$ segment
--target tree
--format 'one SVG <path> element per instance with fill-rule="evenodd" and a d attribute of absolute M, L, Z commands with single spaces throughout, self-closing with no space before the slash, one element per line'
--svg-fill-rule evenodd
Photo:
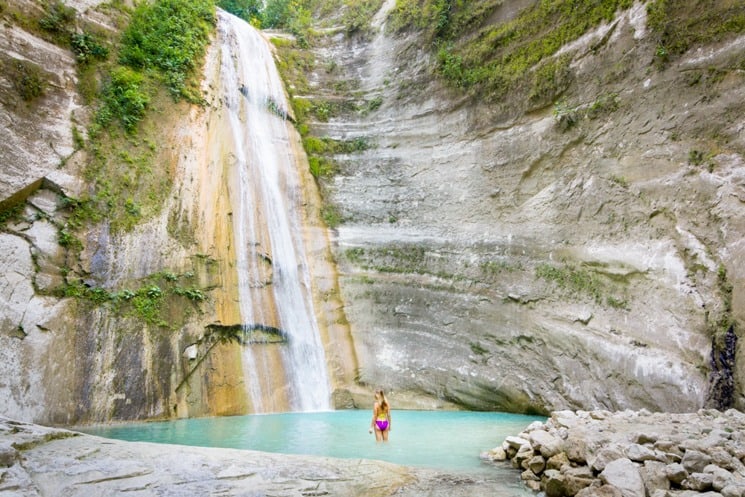
<path fill-rule="evenodd" d="M 261 17 L 262 4 L 262 0 L 218 0 L 217 5 L 221 8 L 230 13 L 247 21 L 251 21 L 253 19 Z"/>

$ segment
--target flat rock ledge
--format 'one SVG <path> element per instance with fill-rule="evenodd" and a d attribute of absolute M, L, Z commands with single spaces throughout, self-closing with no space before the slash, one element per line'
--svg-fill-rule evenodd
<path fill-rule="evenodd" d="M 16 421 L 0 416 L 0 497 L 107 497 L 116 496 L 139 497 L 205 497 L 209 496 L 276 497 L 310 497 L 314 496 L 347 497 L 420 497 L 494 497 L 507 496 L 496 483 L 441 472 L 406 467 L 379 461 L 273 454 L 246 450 L 211 448 L 113 440 Z"/>
<path fill-rule="evenodd" d="M 745 497 L 745 414 L 736 410 L 700 410 L 695 413 L 651 413 L 647 410 L 616 412 L 598 411 L 556 411 L 545 423 L 534 422 L 518 435 L 509 437 L 500 446 L 482 455 L 486 459 L 511 462 L 513 467 L 523 470 L 522 479 L 528 487 L 549 497 Z"/>

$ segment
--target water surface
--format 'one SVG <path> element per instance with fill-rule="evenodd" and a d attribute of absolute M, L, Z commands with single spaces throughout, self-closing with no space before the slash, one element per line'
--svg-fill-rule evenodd
<path fill-rule="evenodd" d="M 373 459 L 406 465 L 468 474 L 501 482 L 515 491 L 514 495 L 523 495 L 518 471 L 506 466 L 483 462 L 479 457 L 480 453 L 500 445 L 507 436 L 515 435 L 535 420 L 546 420 L 540 417 L 488 412 L 438 411 L 393 411 L 390 438 L 387 443 L 375 441 L 374 435 L 368 433 L 371 417 L 370 411 L 356 409 L 313 413 L 289 413 L 194 419 L 88 427 L 81 430 L 94 435 L 130 441 L 142 441 L 201 446 L 247 449 L 278 453 Z"/>

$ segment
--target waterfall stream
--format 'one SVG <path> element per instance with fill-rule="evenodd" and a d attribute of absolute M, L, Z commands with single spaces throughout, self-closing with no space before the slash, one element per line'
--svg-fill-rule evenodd
<path fill-rule="evenodd" d="M 235 171 L 229 188 L 233 206 L 232 221 L 234 226 L 241 316 L 246 336 L 243 356 L 245 381 L 253 412 L 275 412 L 287 409 L 294 411 L 317 411 L 330 409 L 330 385 L 323 346 L 313 308 L 308 266 L 304 252 L 301 222 L 302 195 L 295 154 L 287 118 L 288 102 L 268 44 L 256 29 L 232 15 L 219 10 L 218 21 L 221 51 L 222 94 L 225 110 L 228 114 L 232 136 Z M 253 328 L 276 329 L 283 339 L 281 344 L 252 343 L 251 332 Z"/>

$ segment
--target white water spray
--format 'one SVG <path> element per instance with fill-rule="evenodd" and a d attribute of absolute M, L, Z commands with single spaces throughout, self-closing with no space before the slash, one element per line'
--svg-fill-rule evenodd
<path fill-rule="evenodd" d="M 299 219 L 302 199 L 294 154 L 286 120 L 288 106 L 283 87 L 267 42 L 258 31 L 243 21 L 219 10 L 218 23 L 221 46 L 222 96 L 230 121 L 236 166 L 235 181 L 231 188 L 234 208 L 233 217 L 235 236 L 241 317 L 246 326 L 264 326 L 276 320 L 287 343 L 279 345 L 283 371 L 276 371 L 261 344 L 244 346 L 244 368 L 249 396 L 255 412 L 272 412 L 279 409 L 271 402 L 276 390 L 276 375 L 285 375 L 284 386 L 290 409 L 297 411 L 330 410 L 330 386 L 324 352 L 312 304 L 309 273 L 304 250 Z M 267 284 L 272 294 L 267 298 Z"/>

